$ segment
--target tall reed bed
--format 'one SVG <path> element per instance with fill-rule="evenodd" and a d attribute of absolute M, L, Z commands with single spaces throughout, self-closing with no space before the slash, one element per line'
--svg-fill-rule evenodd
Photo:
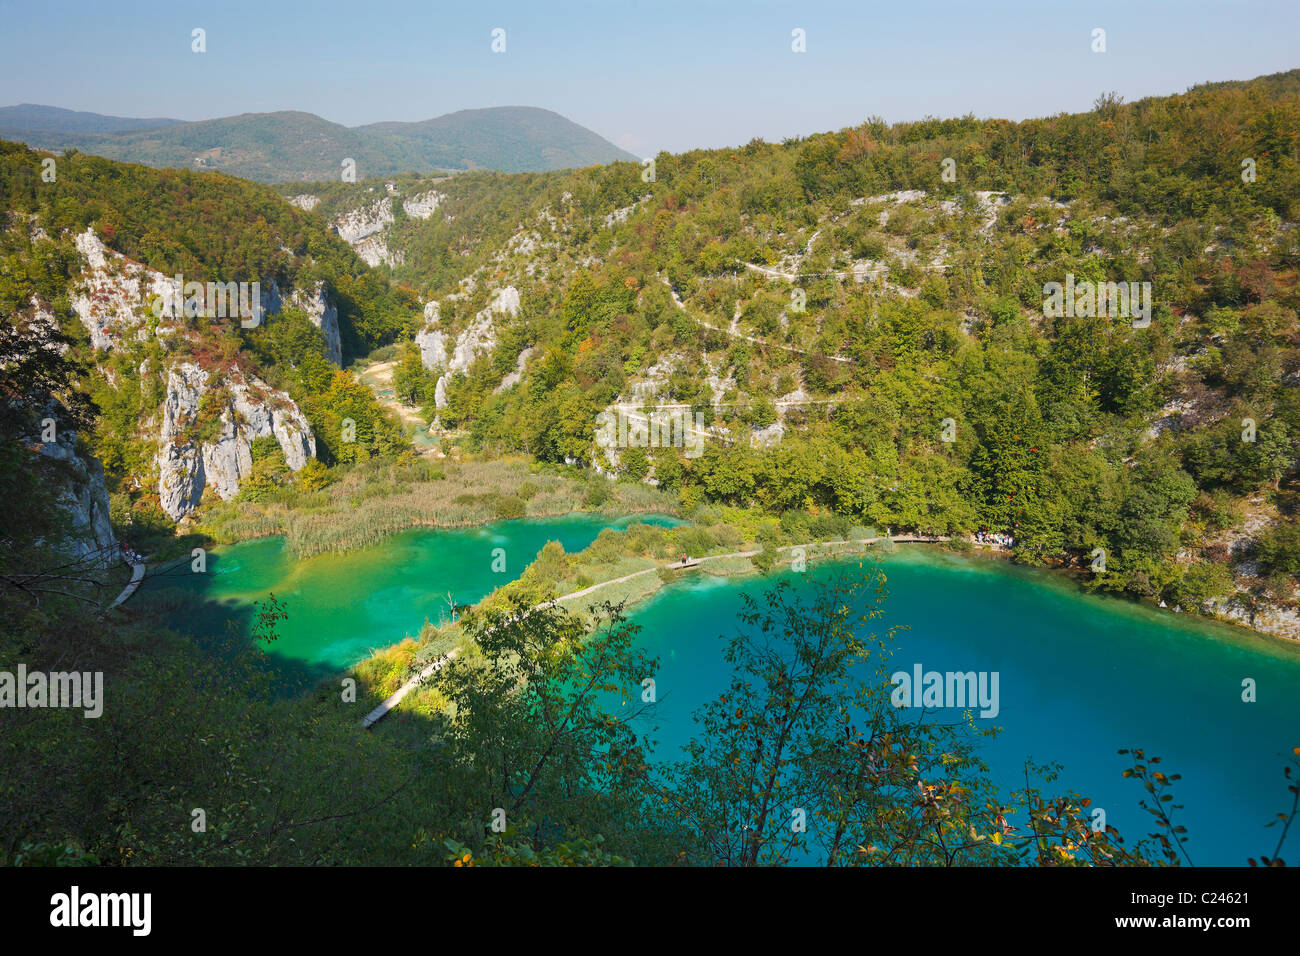
<path fill-rule="evenodd" d="M 287 488 L 265 501 L 223 503 L 206 508 L 199 528 L 215 540 L 225 543 L 272 535 L 285 535 L 289 548 L 299 557 L 350 550 L 377 543 L 393 533 L 415 527 L 466 527 L 509 518 L 557 516 L 587 510 L 603 514 L 624 514 L 653 511 L 671 513 L 678 511 L 676 497 L 649 486 L 628 484 L 607 485 L 608 497 L 597 510 L 590 507 L 590 482 L 522 460 L 452 463 L 423 460 L 401 462 L 371 461 L 342 471 L 336 480 L 325 488 L 308 492 Z"/>

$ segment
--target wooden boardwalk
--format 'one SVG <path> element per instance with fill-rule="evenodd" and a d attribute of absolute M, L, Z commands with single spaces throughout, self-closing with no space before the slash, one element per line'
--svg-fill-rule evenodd
<path fill-rule="evenodd" d="M 440 657 L 428 665 L 370 712 L 362 721 L 363 728 L 369 729 L 398 705 L 405 696 L 417 686 L 429 678 L 449 661 L 457 656 L 458 648 L 454 648 L 448 653 Z"/>
<path fill-rule="evenodd" d="M 146 571 L 146 564 L 142 561 L 133 564 L 123 561 L 133 568 L 132 578 L 112 604 L 108 605 L 110 609 L 121 605 L 135 593 L 144 579 Z"/>
<path fill-rule="evenodd" d="M 656 573 L 662 568 L 673 570 L 697 568 L 704 562 L 735 558 L 752 557 L 760 554 L 759 549 L 725 554 L 693 558 L 684 566 L 680 561 L 662 565 L 658 565 L 595 584 L 580 590 L 534 606 L 533 611 L 553 607 L 561 602 L 584 596 L 611 584 L 620 583 L 651 573 Z M 428 679 L 457 654 L 457 648 L 427 666 L 368 714 L 363 720 L 363 728 L 369 729 L 396 707 L 409 692 Z M 948 536 L 898 535 L 846 541 L 819 542 L 802 545 L 789 545 L 778 547 L 776 551 L 787 551 L 795 549 L 844 545 L 868 546 L 882 540 L 888 540 L 892 543 L 935 543 L 949 540 Z"/>

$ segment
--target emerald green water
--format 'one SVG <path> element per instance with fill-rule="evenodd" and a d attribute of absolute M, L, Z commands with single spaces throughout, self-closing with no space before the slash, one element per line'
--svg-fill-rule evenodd
<path fill-rule="evenodd" d="M 1196 864 L 1243 865 L 1248 856 L 1271 855 L 1278 831 L 1263 826 L 1289 806 L 1282 766 L 1292 747 L 1300 746 L 1300 656 L 1293 647 L 1166 612 L 1081 594 L 1060 578 L 995 561 L 951 556 L 922 546 L 881 557 L 890 590 L 883 626 L 907 625 L 897 642 L 891 670 L 998 671 L 1000 713 L 991 722 L 1005 729 L 982 747 L 995 782 L 1007 789 L 1021 785 L 1025 758 L 1064 765 L 1055 788 L 1088 794 L 1131 844 L 1153 829 L 1153 820 L 1136 806 L 1144 791 L 1119 775 L 1129 764 L 1116 750 L 1138 747 L 1163 758 L 1162 770 L 1183 775 L 1175 791 L 1179 821 L 1189 827 L 1191 857 Z M 519 574 L 548 540 L 559 540 L 570 553 L 584 548 L 603 528 L 642 520 L 671 525 L 674 519 L 628 518 L 617 522 L 581 516 L 543 521 L 518 521 L 456 531 L 417 530 L 399 534 L 370 549 L 295 561 L 274 538 L 213 551 L 206 575 L 180 575 L 175 583 L 208 600 L 176 625 L 197 634 L 216 632 L 232 619 L 246 627 L 251 604 L 273 591 L 289 613 L 270 652 L 306 678 L 337 670 L 446 616 L 448 591 L 456 603 L 471 603 Z M 678 581 L 632 611 L 642 646 L 660 658 L 657 708 L 644 729 L 657 740 L 656 760 L 672 759 L 695 730 L 690 714 L 724 688 L 729 676 L 719 635 L 734 635 L 741 593 L 758 594 L 773 580 L 697 578 Z M 813 566 L 806 575 L 783 574 L 798 590 L 829 569 Z M 1242 702 L 1243 679 L 1256 681 L 1257 702 Z M 492 571 L 495 548 L 505 549 L 505 573 Z"/>
<path fill-rule="evenodd" d="M 516 579 L 548 541 L 558 540 L 569 554 L 582 550 L 606 527 L 621 527 L 636 521 L 669 527 L 681 522 L 664 516 L 634 516 L 610 520 L 585 515 L 559 518 L 502 522 L 477 528 L 449 530 L 416 529 L 394 535 L 381 544 L 339 555 L 330 554 L 297 561 L 278 537 L 257 540 L 211 551 L 205 574 L 175 574 L 161 581 L 207 599 L 198 612 L 190 609 L 173 626 L 200 635 L 220 632 L 229 620 L 247 618 L 253 605 L 273 592 L 289 616 L 277 626 L 278 637 L 269 652 L 311 674 L 348 667 L 378 649 L 418 634 L 423 622 L 445 620 L 449 615 L 449 598 L 457 604 L 472 604 L 506 582 Z M 498 557 L 504 557 L 504 571 L 493 570 Z"/>
<path fill-rule="evenodd" d="M 918 546 L 881 559 L 890 592 L 880 629 L 899 624 L 910 628 L 896 642 L 890 670 L 983 671 L 999 671 L 1000 714 L 979 726 L 999 725 L 1004 733 L 981 747 L 994 781 L 1006 789 L 1021 786 L 1025 758 L 1064 765 L 1054 788 L 1088 794 L 1130 845 L 1155 829 L 1154 820 L 1137 806 L 1145 791 L 1120 773 L 1132 764 L 1117 750 L 1137 747 L 1162 758 L 1162 771 L 1183 774 L 1174 791 L 1178 822 L 1189 827 L 1191 860 L 1198 865 L 1245 865 L 1247 857 L 1272 854 L 1279 830 L 1263 826 L 1291 805 L 1282 771 L 1292 747 L 1300 746 L 1300 659 L 1294 648 L 1229 629 L 1119 601 L 1086 596 L 1053 576 L 988 560 L 958 558 Z M 728 673 L 720 635 L 735 635 L 741 594 L 758 595 L 773 579 L 700 579 L 666 588 L 633 613 L 641 646 L 660 659 L 655 714 L 644 727 L 657 742 L 656 759 L 672 759 L 695 731 L 690 713 L 725 689 Z M 798 589 L 830 570 L 824 567 L 782 576 Z M 1242 702 L 1244 678 L 1257 682 L 1257 703 Z M 959 719 L 960 711 L 944 710 L 941 719 Z M 857 561 L 838 565 L 857 570 Z"/>

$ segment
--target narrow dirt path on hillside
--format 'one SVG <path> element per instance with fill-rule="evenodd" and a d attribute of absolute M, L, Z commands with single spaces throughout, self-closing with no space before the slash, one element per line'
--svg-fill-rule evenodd
<path fill-rule="evenodd" d="M 727 328 L 716 326 L 691 313 L 667 278 L 660 279 L 668 289 L 675 306 L 695 322 L 703 327 L 762 346 L 804 355 L 822 357 L 842 364 L 854 364 L 854 360 L 846 357 L 828 355 L 770 341 Z"/>
<path fill-rule="evenodd" d="M 358 379 L 372 390 L 381 406 L 395 414 L 404 427 L 413 426 L 412 447 L 420 454 L 427 453 L 438 444 L 429 436 L 429 424 L 421 417 L 419 409 L 401 402 L 396 396 L 393 381 L 396 359 L 373 364 L 363 368 L 357 373 Z"/>

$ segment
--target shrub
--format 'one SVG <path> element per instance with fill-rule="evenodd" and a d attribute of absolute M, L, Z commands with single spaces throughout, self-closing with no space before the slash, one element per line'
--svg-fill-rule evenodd
<path fill-rule="evenodd" d="M 623 478 L 630 481 L 639 481 L 646 477 L 649 472 L 650 463 L 648 455 L 644 449 L 639 447 L 633 447 L 624 450 L 621 455 L 622 473 Z"/>
<path fill-rule="evenodd" d="M 526 513 L 526 505 L 522 499 L 513 495 L 508 496 L 497 496 L 491 503 L 492 511 L 499 519 L 516 519 L 524 517 Z"/>
<path fill-rule="evenodd" d="M 311 457 L 297 473 L 296 480 L 298 488 L 304 492 L 313 492 L 323 489 L 331 483 L 331 476 L 328 468 L 317 459 Z"/>
<path fill-rule="evenodd" d="M 583 500 L 584 506 L 591 508 L 598 508 L 604 505 L 609 499 L 612 493 L 608 481 L 600 477 L 595 477 L 588 482 Z"/>

